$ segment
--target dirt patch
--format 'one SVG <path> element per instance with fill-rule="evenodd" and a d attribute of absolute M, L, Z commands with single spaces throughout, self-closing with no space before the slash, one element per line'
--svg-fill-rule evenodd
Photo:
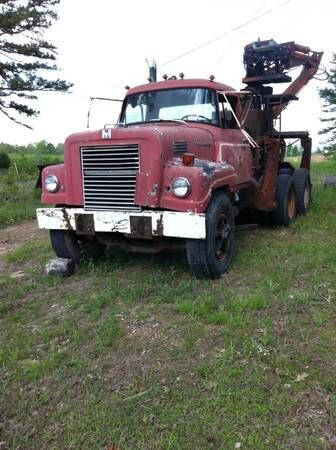
<path fill-rule="evenodd" d="M 46 235 L 46 231 L 39 229 L 36 220 L 30 220 L 0 230 L 0 273 L 5 270 L 4 256 L 9 252 L 24 244 L 29 243 L 43 239 Z"/>
<path fill-rule="evenodd" d="M 46 231 L 38 228 L 38 225 L 36 220 L 25 221 L 25 222 L 5 228 L 0 231 L 0 257 L 4 252 L 9 251 L 17 247 L 17 246 L 43 238 L 46 234 Z"/>

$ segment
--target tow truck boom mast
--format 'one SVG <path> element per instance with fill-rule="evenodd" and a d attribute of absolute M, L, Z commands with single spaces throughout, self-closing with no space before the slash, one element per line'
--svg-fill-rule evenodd
<path fill-rule="evenodd" d="M 278 44 L 273 39 L 264 41 L 258 41 L 250 44 L 245 47 L 244 56 L 244 63 L 246 70 L 246 76 L 243 81 L 257 92 L 265 92 L 265 84 L 291 82 L 291 78 L 285 72 L 296 67 L 303 66 L 300 74 L 285 90 L 281 95 L 285 99 L 281 103 L 273 106 L 272 111 L 273 119 L 276 119 L 301 90 L 314 76 L 318 70 L 323 53 L 312 51 L 309 47 L 300 45 L 293 42 Z"/>

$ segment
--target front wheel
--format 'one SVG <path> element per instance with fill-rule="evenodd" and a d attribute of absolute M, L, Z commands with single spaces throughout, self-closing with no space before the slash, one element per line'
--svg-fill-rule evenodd
<path fill-rule="evenodd" d="M 84 259 L 97 259 L 104 253 L 106 246 L 98 241 L 85 239 L 80 241 L 75 232 L 67 230 L 50 230 L 50 238 L 53 249 L 58 257 L 70 259 L 74 260 L 77 264 Z"/>
<path fill-rule="evenodd" d="M 193 274 L 198 278 L 209 278 L 213 279 L 218 278 L 227 271 L 232 260 L 234 252 L 235 230 L 234 215 L 232 205 L 230 200 L 226 194 L 222 192 L 217 192 L 213 197 L 206 214 L 206 238 L 201 240 L 197 239 L 187 239 L 186 243 L 187 257 L 190 268 Z"/>

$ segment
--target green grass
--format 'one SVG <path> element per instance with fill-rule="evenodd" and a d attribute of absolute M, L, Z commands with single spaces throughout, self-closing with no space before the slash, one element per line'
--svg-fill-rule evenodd
<path fill-rule="evenodd" d="M 32 219 L 36 217 L 36 208 L 41 206 L 40 200 L 37 198 L 35 198 L 31 195 L 27 196 L 23 196 L 20 198 L 13 200 L 11 200 L 0 203 L 0 229 L 13 224 L 21 222 L 28 219 Z"/>
<path fill-rule="evenodd" d="M 10 225 L 18 223 L 36 217 L 36 210 L 40 205 L 41 190 L 34 187 L 39 173 L 37 164 L 55 163 L 62 160 L 63 155 L 15 154 L 9 154 L 13 164 L 9 170 L 0 169 L 0 229 Z M 15 162 L 20 178 L 19 181 L 13 165 Z"/>
<path fill-rule="evenodd" d="M 48 278 L 43 275 L 44 264 L 52 254 L 48 240 L 25 244 L 3 257 L 6 269 L 0 277 L 0 439 L 9 448 L 148 448 L 152 449 L 233 448 L 240 442 L 242 448 L 268 449 L 273 448 L 325 449 L 334 447 L 336 436 L 336 380 L 335 376 L 336 316 L 336 190 L 322 188 L 324 175 L 336 173 L 336 162 L 323 162 L 313 164 L 314 202 L 308 216 L 299 218 L 290 228 L 262 228 L 239 232 L 236 257 L 230 272 L 218 281 L 196 280 L 190 275 L 183 252 L 152 256 L 110 252 L 101 262 L 83 264 L 73 277 L 66 279 Z M 8 276 L 20 268 L 26 275 L 18 280 Z"/>

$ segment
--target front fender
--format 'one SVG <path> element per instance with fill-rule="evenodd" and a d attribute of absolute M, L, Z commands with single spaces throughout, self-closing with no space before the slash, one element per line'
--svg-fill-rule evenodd
<path fill-rule="evenodd" d="M 66 204 L 66 199 L 65 176 L 65 171 L 64 164 L 54 165 L 48 166 L 42 170 L 42 193 L 41 202 L 48 204 Z M 54 193 L 48 192 L 45 188 L 45 180 L 48 175 L 54 175 L 59 179 L 60 187 L 58 191 Z"/>
<path fill-rule="evenodd" d="M 217 188 L 233 184 L 235 184 L 237 177 L 234 168 L 230 165 L 224 162 L 211 162 L 199 159 L 195 159 L 193 166 L 183 166 L 181 158 L 176 158 L 165 167 L 163 173 L 163 192 L 161 198 L 160 207 L 178 211 L 187 211 L 201 213 L 205 212 L 210 200 L 212 191 Z M 171 189 L 172 182 L 178 177 L 183 177 L 187 178 L 191 185 L 191 192 L 187 198 L 179 198 L 174 195 Z"/>

